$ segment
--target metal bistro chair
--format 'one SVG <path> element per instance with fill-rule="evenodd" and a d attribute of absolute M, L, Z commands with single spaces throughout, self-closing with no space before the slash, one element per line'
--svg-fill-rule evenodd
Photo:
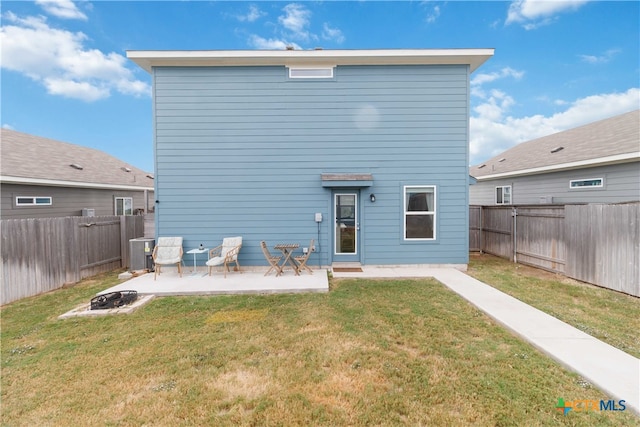
<path fill-rule="evenodd" d="M 182 245 L 183 239 L 182 237 L 159 237 L 153 251 L 152 256 L 155 267 L 154 280 L 156 280 L 158 274 L 161 274 L 161 265 L 171 265 L 176 264 L 181 278 L 182 276 L 182 270 L 181 266 L 183 253 Z"/>
<path fill-rule="evenodd" d="M 269 269 L 265 274 L 266 277 L 272 270 L 276 270 L 276 276 L 282 273 L 282 269 L 279 264 L 280 260 L 282 259 L 282 255 L 272 255 L 268 249 L 265 241 L 261 241 L 260 246 L 261 244 L 262 251 L 267 261 L 271 267 Z"/>
<path fill-rule="evenodd" d="M 215 266 L 223 265 L 224 275 L 226 279 L 226 273 L 230 270 L 228 264 L 235 263 L 234 271 L 240 271 L 240 266 L 238 260 L 238 256 L 242 243 L 242 237 L 238 236 L 239 237 L 227 237 L 223 239 L 223 244 L 210 250 L 209 255 L 209 260 L 205 263 L 208 267 L 209 276 L 211 276 L 212 268 Z"/>
<path fill-rule="evenodd" d="M 311 274 L 314 274 L 311 268 L 307 265 L 307 262 L 314 246 L 314 239 L 311 239 L 310 244 L 308 248 L 307 253 L 302 255 L 296 256 L 294 256 L 295 261 L 298 263 L 298 269 L 301 271 L 303 268 Z"/>

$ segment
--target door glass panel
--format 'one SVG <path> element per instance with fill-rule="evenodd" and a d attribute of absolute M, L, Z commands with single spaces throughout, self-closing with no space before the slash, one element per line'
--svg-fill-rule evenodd
<path fill-rule="evenodd" d="M 336 204 L 335 208 L 336 216 L 336 253 L 341 254 L 355 254 L 357 246 L 356 241 L 357 236 L 356 205 L 356 194 L 349 194 L 347 195 L 336 195 Z"/>

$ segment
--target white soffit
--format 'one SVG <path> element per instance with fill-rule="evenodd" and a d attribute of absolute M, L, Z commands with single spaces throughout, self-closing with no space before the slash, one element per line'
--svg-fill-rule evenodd
<path fill-rule="evenodd" d="M 553 172 L 599 166 L 640 161 L 640 152 L 633 152 L 635 153 L 630 153 L 573 162 L 546 166 L 515 171 L 494 174 L 476 177 L 477 181 L 484 181 L 494 179 L 538 174 L 542 173 Z"/>
<path fill-rule="evenodd" d="M 490 58 L 495 53 L 493 48 L 481 49 L 393 49 L 363 50 L 279 50 L 197 51 L 161 51 L 137 50 L 127 51 L 128 58 L 150 73 L 153 67 L 159 67 L 170 66 L 174 67 L 205 66 L 307 66 L 322 65 L 329 66 L 352 65 L 434 65 L 469 64 L 471 73 Z"/>
<path fill-rule="evenodd" d="M 128 185 L 95 183 L 89 182 L 81 182 L 60 180 L 33 178 L 8 176 L 4 175 L 0 175 L 0 182 L 7 184 L 39 185 L 46 186 L 82 188 L 105 189 L 121 190 L 142 191 L 154 191 L 154 187 L 145 187 Z"/>

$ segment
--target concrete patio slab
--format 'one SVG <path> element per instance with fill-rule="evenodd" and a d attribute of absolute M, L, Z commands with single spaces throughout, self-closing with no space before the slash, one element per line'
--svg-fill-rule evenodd
<path fill-rule="evenodd" d="M 130 314 L 134 312 L 139 308 L 145 305 L 154 299 L 155 295 L 146 295 L 139 297 L 134 303 L 117 308 L 95 310 L 91 310 L 90 307 L 91 303 L 85 303 L 59 316 L 58 319 L 65 319 L 73 317 L 92 317 L 119 314 Z"/>
<path fill-rule="evenodd" d="M 235 272 L 227 273 L 226 279 L 221 272 L 214 272 L 210 277 L 202 267 L 194 274 L 186 268 L 181 278 L 176 270 L 164 267 L 162 273 L 154 281 L 154 273 L 148 273 L 128 280 L 103 292 L 110 292 L 128 290 L 136 290 L 139 295 L 152 294 L 159 296 L 198 295 L 243 294 L 287 293 L 310 292 L 328 292 L 329 287 L 327 271 L 322 269 L 316 269 L 313 274 L 303 273 L 299 276 L 295 276 L 292 271 L 287 271 L 282 275 L 276 278 L 273 272 L 268 276 L 264 276 L 265 270 Z"/>

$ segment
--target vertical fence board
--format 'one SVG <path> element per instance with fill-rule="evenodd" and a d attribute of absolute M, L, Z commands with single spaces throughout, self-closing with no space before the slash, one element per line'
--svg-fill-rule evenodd
<path fill-rule="evenodd" d="M 481 251 L 481 232 L 482 234 L 481 219 L 482 207 L 478 206 L 470 206 L 469 224 L 470 224 L 469 246 L 469 250 L 476 252 Z"/>
<path fill-rule="evenodd" d="M 128 239 L 142 237 L 144 233 L 144 218 L 140 216 L 129 216 L 124 219 L 125 229 L 121 234 L 120 217 L 79 217 L 0 220 L 2 269 L 0 272 L 2 279 L 0 286 L 0 304 L 6 304 L 13 301 L 53 290 L 61 287 L 65 284 L 74 283 L 85 277 L 119 268 L 128 264 L 128 259 L 122 262 L 121 240 L 126 240 L 123 247 L 128 247 Z"/>

